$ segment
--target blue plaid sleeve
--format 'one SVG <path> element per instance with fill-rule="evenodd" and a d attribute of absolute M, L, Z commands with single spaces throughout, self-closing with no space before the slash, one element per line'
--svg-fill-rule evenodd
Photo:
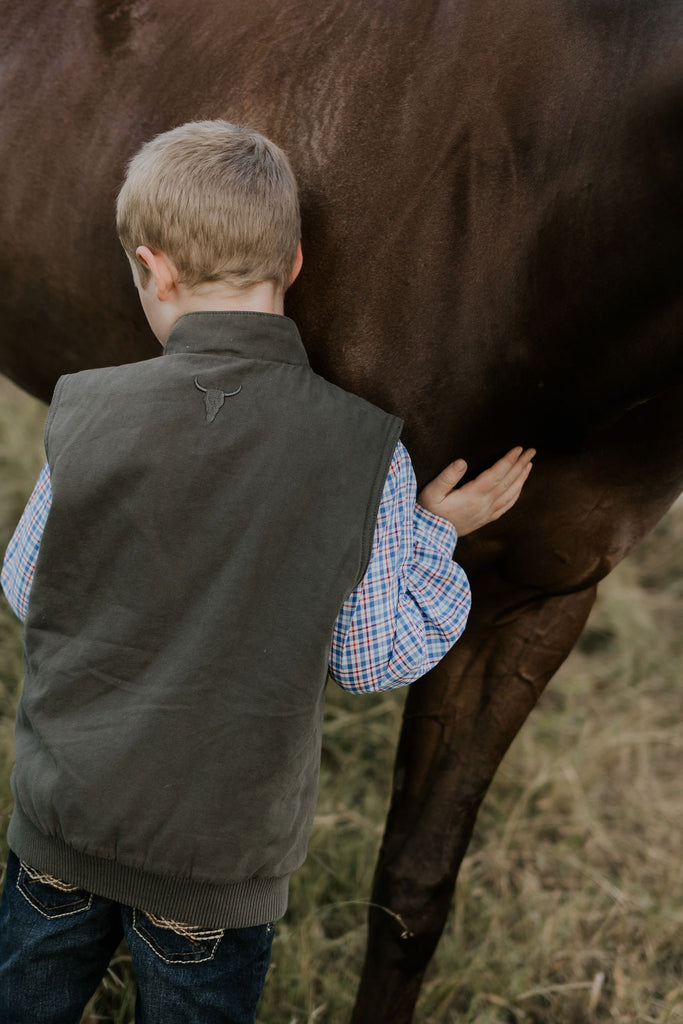
<path fill-rule="evenodd" d="M 32 494 L 6 551 L 2 570 L 1 581 L 3 590 L 12 609 L 21 620 L 25 622 L 28 606 L 28 601 L 41 539 L 52 501 L 52 495 L 49 468 L 46 462 L 41 472 Z"/>
<path fill-rule="evenodd" d="M 379 509 L 370 561 L 364 578 L 343 605 L 335 625 L 330 662 L 330 673 L 343 689 L 358 693 L 390 689 L 413 682 L 440 661 L 465 629 L 471 602 L 469 583 L 463 569 L 451 559 L 458 535 L 451 524 L 416 504 L 416 481 L 409 454 L 399 441 L 388 475 Z"/>

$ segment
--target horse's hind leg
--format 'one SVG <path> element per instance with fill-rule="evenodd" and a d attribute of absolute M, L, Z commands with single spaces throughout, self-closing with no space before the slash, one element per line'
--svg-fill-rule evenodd
<path fill-rule="evenodd" d="M 385 909 L 370 910 L 368 948 L 352 1024 L 410 1024 L 423 975 L 443 931 L 459 868 L 471 836 L 479 806 L 506 751 L 549 680 L 570 651 L 583 627 L 595 597 L 594 586 L 581 592 L 530 602 L 500 617 L 488 628 L 472 626 L 450 654 L 422 681 L 410 688 L 395 767 L 393 796 L 374 882 L 372 903 Z"/>

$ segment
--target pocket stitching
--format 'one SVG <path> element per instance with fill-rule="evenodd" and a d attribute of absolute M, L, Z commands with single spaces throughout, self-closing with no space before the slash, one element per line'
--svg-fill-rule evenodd
<path fill-rule="evenodd" d="M 84 901 L 85 897 L 81 898 L 80 903 L 73 909 L 60 911 L 59 907 L 55 907 L 53 912 L 48 912 L 48 908 L 41 905 L 34 894 L 28 889 L 24 888 L 24 881 L 25 877 L 30 876 L 22 862 L 16 882 L 16 889 L 33 908 L 45 918 L 49 920 L 70 916 L 82 913 L 90 909 L 93 901 L 93 893 L 85 894 L 88 898 Z"/>
<path fill-rule="evenodd" d="M 204 963 L 214 959 L 217 949 L 222 937 L 222 932 L 216 938 L 208 955 L 198 958 L 194 953 L 188 953 L 187 955 L 177 954 L 171 959 L 161 951 L 161 947 L 157 945 L 151 937 L 148 938 L 144 932 L 142 922 L 138 926 L 138 910 L 133 909 L 133 929 L 138 936 L 152 951 L 156 955 L 166 963 L 173 964 L 184 964 L 188 965 Z M 140 912 L 144 914 L 144 910 Z"/>

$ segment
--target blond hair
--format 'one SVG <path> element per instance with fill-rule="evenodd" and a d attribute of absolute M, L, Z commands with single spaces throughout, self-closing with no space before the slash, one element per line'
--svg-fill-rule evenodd
<path fill-rule="evenodd" d="M 249 128 L 219 120 L 191 122 L 152 138 L 131 160 L 117 202 L 117 228 L 124 250 L 137 267 L 143 285 L 150 272 L 136 260 L 135 251 L 140 244 L 163 251 L 173 262 L 183 283 L 191 288 L 205 282 L 221 281 L 240 288 L 271 279 L 285 291 L 288 285 L 300 237 L 300 216 L 296 182 L 287 157 L 273 142 Z"/>

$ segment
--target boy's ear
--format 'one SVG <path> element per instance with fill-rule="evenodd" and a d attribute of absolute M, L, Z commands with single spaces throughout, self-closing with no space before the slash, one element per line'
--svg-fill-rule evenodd
<path fill-rule="evenodd" d="M 299 242 L 295 259 L 290 276 L 288 286 L 291 286 L 298 276 L 301 270 L 303 262 L 303 258 L 301 242 Z"/>
<path fill-rule="evenodd" d="M 178 273 L 172 261 L 162 250 L 155 251 L 146 246 L 142 245 L 136 248 L 136 257 L 139 262 L 148 269 L 154 279 L 158 300 L 163 301 L 169 299 L 174 292 L 178 282 Z"/>

